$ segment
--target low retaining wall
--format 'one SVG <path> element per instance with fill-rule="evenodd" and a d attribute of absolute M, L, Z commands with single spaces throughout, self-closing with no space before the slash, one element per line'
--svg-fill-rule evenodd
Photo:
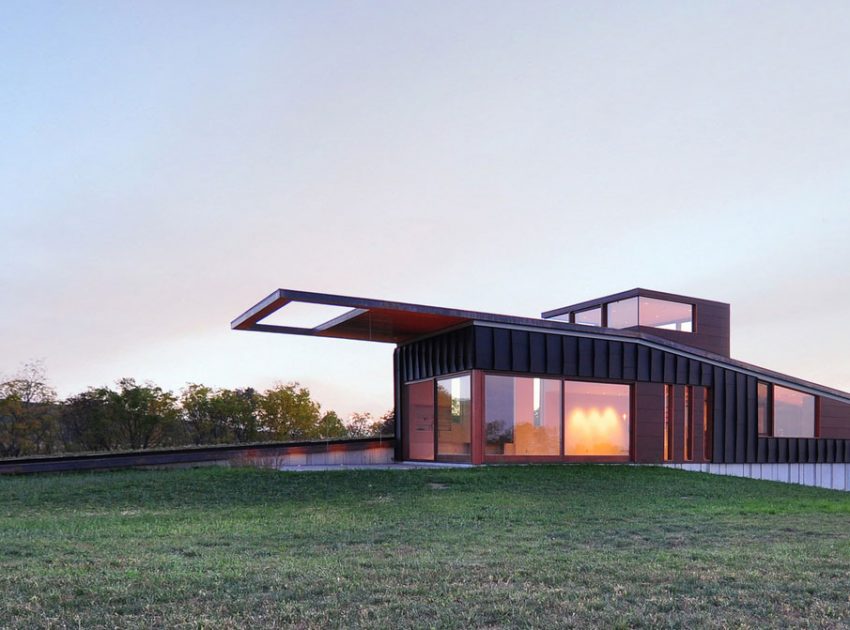
<path fill-rule="evenodd" d="M 665 467 L 712 474 L 734 476 L 797 484 L 846 491 L 850 491 L 850 464 L 844 463 L 825 463 L 819 464 L 805 463 L 759 464 L 672 463 L 662 465 Z"/>
<path fill-rule="evenodd" d="M 179 467 L 210 465 L 230 466 L 249 465 L 276 467 L 298 465 L 356 464 L 373 463 L 391 463 L 394 452 L 394 438 L 389 437 L 339 440 L 268 443 L 245 445 L 224 445 L 127 452 L 20 458 L 0 461 L 0 474 L 26 474 L 33 473 L 120 469 L 124 468 Z"/>

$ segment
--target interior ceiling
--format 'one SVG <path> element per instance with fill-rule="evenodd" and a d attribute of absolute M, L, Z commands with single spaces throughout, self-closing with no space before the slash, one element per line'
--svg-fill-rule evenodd
<path fill-rule="evenodd" d="M 396 343 L 448 328 L 469 320 L 465 318 L 423 313 L 417 313 L 387 309 L 354 309 L 358 312 L 351 317 L 326 328 L 318 327 L 317 336 L 389 342 Z"/>

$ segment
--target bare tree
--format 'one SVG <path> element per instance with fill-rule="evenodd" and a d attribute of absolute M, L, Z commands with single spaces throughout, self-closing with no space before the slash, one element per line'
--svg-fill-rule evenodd
<path fill-rule="evenodd" d="M 8 456 L 49 453 L 54 452 L 58 439 L 58 409 L 55 390 L 48 385 L 44 365 L 40 362 L 35 361 L 24 364 L 18 373 L 0 383 L 0 454 Z"/>

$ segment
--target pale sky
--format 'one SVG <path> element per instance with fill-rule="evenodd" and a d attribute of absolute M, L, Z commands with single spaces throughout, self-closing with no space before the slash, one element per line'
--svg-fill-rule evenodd
<path fill-rule="evenodd" d="M 300 381 L 326 409 L 380 413 L 392 406 L 391 345 L 230 331 L 228 322 L 278 286 L 529 316 L 563 305 L 639 286 L 731 302 L 733 357 L 850 391 L 850 3 L 844 2 L 352 2 L 5 2 L 0 5 L 0 375 L 10 375 L 25 361 L 41 358 L 61 396 L 130 376 L 178 391 L 187 381 L 230 387 Z"/>

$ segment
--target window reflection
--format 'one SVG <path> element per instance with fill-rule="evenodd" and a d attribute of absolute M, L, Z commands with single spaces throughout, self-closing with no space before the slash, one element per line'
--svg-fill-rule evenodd
<path fill-rule="evenodd" d="M 639 320 L 641 326 L 648 326 L 657 328 L 687 332 L 693 332 L 693 306 L 689 304 L 644 297 L 640 297 L 639 308 Z"/>
<path fill-rule="evenodd" d="M 776 385 L 773 385 L 773 435 L 777 437 L 814 437 L 815 431 L 815 396 Z"/>
<path fill-rule="evenodd" d="M 607 306 L 607 327 L 621 329 L 636 326 L 638 325 L 638 298 L 635 297 L 609 303 Z"/>
<path fill-rule="evenodd" d="M 560 380 L 490 375 L 485 375 L 485 430 L 486 438 L 485 453 L 500 455 L 549 455 L 556 456 L 560 454 L 561 412 L 561 384 Z"/>
<path fill-rule="evenodd" d="M 565 427 L 564 442 L 566 455 L 605 456 L 628 456 L 630 439 L 630 389 L 628 385 L 564 381 L 564 409 Z"/>
<path fill-rule="evenodd" d="M 575 323 L 580 324 L 594 326 L 602 326 L 602 307 L 596 307 L 588 310 L 580 311 L 575 313 Z"/>
<path fill-rule="evenodd" d="M 470 386 L 471 380 L 469 375 L 437 380 L 437 456 L 469 456 L 471 452 L 471 405 Z"/>

